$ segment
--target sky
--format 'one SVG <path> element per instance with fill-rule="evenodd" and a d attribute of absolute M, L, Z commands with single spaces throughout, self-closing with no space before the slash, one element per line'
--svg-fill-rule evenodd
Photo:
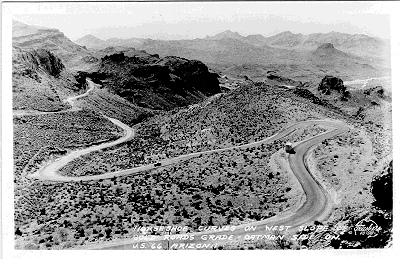
<path fill-rule="evenodd" d="M 304 34 L 317 33 L 327 33 L 333 31 L 354 34 L 359 33 L 390 40 L 390 19 L 391 5 L 386 3 L 373 2 L 347 2 L 343 3 L 321 2 L 225 2 L 212 3 L 208 2 L 184 3 L 180 2 L 160 3 L 136 3 L 9 3 L 2 3 L 13 13 L 13 18 L 24 23 L 60 29 L 70 39 L 75 40 L 86 35 L 91 34 L 101 39 L 116 38 L 147 38 L 167 40 L 172 39 L 186 39 L 203 38 L 227 30 L 235 31 L 245 36 L 252 34 L 261 34 L 265 36 L 270 36 L 285 31 Z"/>

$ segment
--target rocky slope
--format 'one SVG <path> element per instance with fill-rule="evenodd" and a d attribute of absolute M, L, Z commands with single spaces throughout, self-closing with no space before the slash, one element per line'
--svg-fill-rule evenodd
<path fill-rule="evenodd" d="M 66 68 L 63 62 L 53 53 L 45 49 L 35 49 L 27 50 L 14 46 L 12 60 L 13 67 L 12 71 L 13 87 L 13 108 L 19 110 L 60 111 L 69 107 L 61 100 L 75 91 L 79 91 L 83 86 L 79 84 L 74 77 Z"/>
<path fill-rule="evenodd" d="M 52 53 L 45 49 L 39 49 L 31 51 L 30 52 L 26 51 L 25 52 L 21 50 L 13 50 L 13 59 L 15 67 L 15 71 L 18 71 L 23 74 L 27 74 L 31 71 L 34 72 L 40 70 L 50 75 L 55 77 L 59 76 L 61 72 L 65 67 L 61 60 Z M 20 66 L 24 68 L 17 69 L 17 64 L 22 65 Z"/>
<path fill-rule="evenodd" d="M 99 63 L 91 71 L 91 76 L 96 78 L 102 82 L 110 91 L 141 107 L 159 110 L 172 109 L 178 106 L 183 106 L 200 101 L 206 97 L 220 92 L 218 75 L 214 73 L 210 73 L 206 65 L 199 61 L 170 56 L 161 59 L 158 55 L 151 55 L 143 51 L 137 51 L 134 49 L 126 49 L 126 52 L 122 52 L 106 55 L 100 59 Z M 101 53 L 105 53 L 104 49 Z"/>
<path fill-rule="evenodd" d="M 356 89 L 346 86 L 341 78 L 330 75 L 326 75 L 316 84 L 304 84 L 298 85 L 295 89 L 291 90 L 296 94 L 309 99 L 316 104 L 322 103 L 339 111 L 345 115 L 353 117 L 363 121 L 364 123 L 380 125 L 380 127 L 387 128 L 391 123 L 391 92 L 385 90 L 380 86 L 374 86 L 363 89 Z M 387 126 L 382 126 L 383 124 Z"/>
<path fill-rule="evenodd" d="M 28 50 L 37 49 L 45 49 L 57 55 L 70 69 L 81 66 L 85 64 L 84 58 L 92 54 L 85 48 L 76 44 L 66 37 L 63 33 L 56 29 L 28 25 L 14 20 L 12 25 L 13 37 L 13 46 Z"/>
<path fill-rule="evenodd" d="M 127 100 L 133 104 L 135 109 L 130 114 L 137 114 L 138 106 L 157 110 L 172 109 L 178 106 L 183 106 L 197 102 L 206 97 L 220 92 L 218 75 L 209 72 L 207 67 L 202 62 L 175 57 L 166 57 L 161 60 L 157 54 L 151 55 L 146 52 L 126 47 L 111 47 L 98 51 L 90 51 L 83 47 L 72 42 L 61 32 L 56 29 L 52 29 L 27 25 L 13 20 L 13 73 L 14 109 L 21 110 L 27 110 L 56 111 L 65 109 L 69 106 L 62 101 L 66 96 L 70 95 L 84 87 L 85 77 L 90 76 L 99 83 L 103 81 L 112 94 L 118 94 L 113 99 L 119 96 Z M 91 41 L 96 41 L 96 37 L 90 36 L 85 39 Z M 120 100 L 115 105 L 125 103 Z M 136 117 L 127 121 L 136 121 Z M 93 99 L 100 100 L 100 96 Z M 108 94 L 102 91 L 103 96 Z M 120 54 L 120 50 L 125 52 Z"/>

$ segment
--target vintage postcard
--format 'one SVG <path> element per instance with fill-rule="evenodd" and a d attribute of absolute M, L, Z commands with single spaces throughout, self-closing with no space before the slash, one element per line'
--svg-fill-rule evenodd
<path fill-rule="evenodd" d="M 3 86 L 4 114 L 3 131 L 10 136 L 2 141 L 10 147 L 3 151 L 3 162 L 9 163 L 9 171 L 3 171 L 3 191 L 9 193 L 10 210 L 2 210 L 13 223 L 6 227 L 14 254 L 25 254 L 37 250 L 297 250 L 389 249 L 393 247 L 393 130 L 392 116 L 394 53 L 391 9 L 394 3 L 360 2 L 239 2 L 104 2 L 43 2 L 3 3 L 3 58 L 9 62 L 2 74 L 11 76 Z"/>

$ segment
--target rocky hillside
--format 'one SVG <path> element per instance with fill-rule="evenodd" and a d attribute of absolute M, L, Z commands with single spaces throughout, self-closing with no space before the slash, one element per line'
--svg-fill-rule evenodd
<path fill-rule="evenodd" d="M 67 96 L 76 91 L 79 91 L 82 87 L 76 80 L 74 76 L 67 70 L 63 62 L 53 53 L 45 49 L 35 49 L 27 50 L 14 46 L 12 60 L 13 68 L 12 72 L 13 84 L 13 108 L 19 110 L 59 111 L 68 108 L 68 105 L 61 101 Z"/>
<path fill-rule="evenodd" d="M 341 112 L 345 115 L 357 118 L 367 123 L 383 124 L 383 121 L 387 121 L 387 123 L 391 124 L 391 119 L 383 117 L 383 114 L 387 114 L 391 115 L 391 92 L 386 91 L 380 86 L 369 87 L 364 89 L 356 89 L 345 85 L 342 79 L 336 76 L 329 75 L 325 75 L 318 84 L 314 85 L 303 84 L 299 85 L 293 90 L 296 94 L 309 99 L 316 104 L 322 103 Z"/>
<path fill-rule="evenodd" d="M 57 77 L 60 73 L 65 67 L 61 60 L 52 53 L 45 49 L 41 49 L 33 50 L 29 52 L 28 51 L 24 51 L 20 50 L 13 50 L 13 59 L 15 67 L 14 68 L 16 73 L 26 74 L 33 73 L 37 74 L 40 70 L 52 76 Z M 22 67 L 17 69 L 18 64 Z"/>
<path fill-rule="evenodd" d="M 134 107 L 127 106 L 127 110 L 133 110 L 129 114 L 139 114 L 149 115 L 149 111 L 142 108 L 154 110 L 166 110 L 199 102 L 206 97 L 220 92 L 218 75 L 209 71 L 207 66 L 199 61 L 170 56 L 170 57 L 161 58 L 156 54 L 151 55 L 146 52 L 129 47 L 110 47 L 97 51 L 91 51 L 70 41 L 60 30 L 28 25 L 14 21 L 13 26 L 13 88 L 14 110 L 23 110 L 57 111 L 67 109 L 69 105 L 62 101 L 68 96 L 75 95 L 77 91 L 83 90 L 86 76 L 92 77 L 97 83 L 103 83 L 107 88 L 101 91 L 103 96 L 110 96 L 105 90 L 115 94 L 113 101 L 118 97 L 126 99 L 114 103 L 117 107 L 128 100 Z M 98 42 L 94 36 L 87 36 L 85 40 Z M 137 120 L 138 116 L 134 116 L 132 119 L 124 119 L 129 122 Z M 99 95 L 92 100 L 102 99 Z M 100 107 L 110 109 L 110 105 Z M 107 114 L 97 105 L 96 108 Z M 112 43 L 118 39 L 110 39 Z"/>
<path fill-rule="evenodd" d="M 82 67 L 81 65 L 86 63 L 82 58 L 91 56 L 90 52 L 69 40 L 63 33 L 56 29 L 28 25 L 17 21 L 13 21 L 12 28 L 12 43 L 13 47 L 12 51 L 13 105 L 13 109 L 20 110 L 57 111 L 68 109 L 69 105 L 62 101 L 68 96 L 76 94 L 74 93 L 83 89 L 82 83 L 77 82 L 74 76 L 74 66 Z"/>
<path fill-rule="evenodd" d="M 13 46 L 28 50 L 37 49 L 45 49 L 55 54 L 71 69 L 77 66 L 81 66 L 85 63 L 82 59 L 92 54 L 85 48 L 76 44 L 69 39 L 61 32 L 57 29 L 54 29 L 36 26 L 28 25 L 17 21 L 13 21 L 13 38 L 12 40 Z"/>
<path fill-rule="evenodd" d="M 12 53 L 13 75 L 13 109 L 20 110 L 56 111 L 68 109 L 69 105 L 62 101 L 68 96 L 75 95 L 75 92 L 82 90 L 83 86 L 74 78 L 74 66 L 80 67 L 87 62 L 82 59 L 91 55 L 89 51 L 82 47 L 77 45 L 70 40 L 59 30 L 37 26 L 28 25 L 17 21 L 13 21 L 12 28 L 12 42 L 13 48 Z"/>
<path fill-rule="evenodd" d="M 206 65 L 199 61 L 170 56 L 161 59 L 158 55 L 151 55 L 141 51 L 136 54 L 132 50 L 129 56 L 122 52 L 104 56 L 91 75 L 98 78 L 112 92 L 141 107 L 153 109 L 171 109 L 178 106 L 183 106 L 198 102 L 206 97 L 220 92 L 218 74 L 210 73 Z"/>

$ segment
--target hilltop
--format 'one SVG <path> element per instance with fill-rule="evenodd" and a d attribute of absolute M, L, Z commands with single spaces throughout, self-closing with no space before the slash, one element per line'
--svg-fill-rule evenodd
<path fill-rule="evenodd" d="M 178 106 L 183 106 L 201 101 L 206 97 L 220 92 L 218 74 L 210 73 L 207 67 L 200 61 L 192 60 L 171 56 L 159 59 L 158 55 L 151 55 L 144 52 L 137 52 L 130 50 L 130 56 L 126 56 L 123 52 L 103 56 L 92 73 L 92 77 L 98 78 L 110 91 L 139 106 L 159 110 L 171 109 Z"/>
<path fill-rule="evenodd" d="M 345 53 L 336 49 L 332 43 L 326 43 L 321 45 L 313 52 L 313 53 L 314 56 L 319 57 L 336 58 L 335 57 L 347 58 L 351 56 Z"/>
<path fill-rule="evenodd" d="M 83 46 L 86 48 L 105 48 L 109 46 L 109 44 L 105 41 L 99 39 L 92 35 L 87 35 L 75 41 L 76 44 Z"/>

